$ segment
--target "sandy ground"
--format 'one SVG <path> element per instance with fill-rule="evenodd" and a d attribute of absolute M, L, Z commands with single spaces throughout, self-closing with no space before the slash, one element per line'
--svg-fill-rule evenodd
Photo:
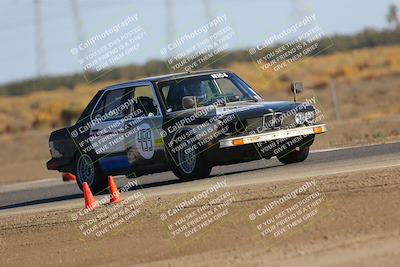
<path fill-rule="evenodd" d="M 314 179 L 259 184 L 254 186 L 228 187 L 216 184 L 213 191 L 179 194 L 152 197 L 139 194 L 122 205 L 105 205 L 87 214 L 79 210 L 61 210 L 33 214 L 5 215 L 0 216 L 0 258 L 5 266 L 59 266 L 128 266 L 132 265 L 155 266 L 399 266 L 400 262 L 400 168 L 383 169 L 339 175 L 324 176 Z M 182 209 L 179 203 L 187 203 Z"/>

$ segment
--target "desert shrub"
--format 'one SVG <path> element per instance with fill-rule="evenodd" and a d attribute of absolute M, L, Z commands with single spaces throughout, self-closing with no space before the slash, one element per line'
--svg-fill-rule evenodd
<path fill-rule="evenodd" d="M 71 102 L 68 106 L 63 109 L 62 110 L 60 116 L 61 116 L 61 120 L 64 125 L 69 125 L 74 123 L 78 118 L 82 112 L 86 105 L 86 103 L 80 102 Z"/>

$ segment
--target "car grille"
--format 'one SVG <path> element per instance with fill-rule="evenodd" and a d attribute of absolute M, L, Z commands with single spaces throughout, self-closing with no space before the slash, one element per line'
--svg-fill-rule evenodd
<path fill-rule="evenodd" d="M 253 131 L 258 131 L 261 129 L 264 131 L 270 131 L 284 129 L 291 128 L 295 127 L 295 114 L 287 114 L 280 112 L 276 112 L 275 114 L 273 113 L 268 113 L 261 117 L 252 118 L 247 120 L 248 124 L 247 130 L 248 132 Z"/>
<path fill-rule="evenodd" d="M 264 115 L 263 118 L 263 126 L 267 129 L 275 129 L 280 128 L 283 122 L 283 117 L 281 112 L 276 112 L 274 113 L 269 113 Z"/>

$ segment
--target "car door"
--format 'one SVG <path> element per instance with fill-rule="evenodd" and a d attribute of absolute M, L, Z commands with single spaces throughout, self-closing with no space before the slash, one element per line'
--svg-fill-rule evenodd
<path fill-rule="evenodd" d="M 128 99 L 129 88 L 118 88 L 116 89 L 106 90 L 96 106 L 92 114 L 92 124 L 90 130 L 89 138 L 92 149 L 96 154 L 101 167 L 103 171 L 113 171 L 128 168 L 128 162 L 126 154 L 124 136 L 124 122 L 129 111 L 127 97 Z"/>
<path fill-rule="evenodd" d="M 157 165 L 165 162 L 163 140 L 160 134 L 162 127 L 163 119 L 158 99 L 157 98 L 153 86 L 150 82 L 144 82 L 133 85 L 130 90 L 129 100 L 133 103 L 130 108 L 130 116 L 127 116 L 125 123 L 125 128 L 128 129 L 125 136 L 125 148 L 127 152 L 128 160 L 131 167 L 137 167 L 146 168 L 152 165 Z"/>

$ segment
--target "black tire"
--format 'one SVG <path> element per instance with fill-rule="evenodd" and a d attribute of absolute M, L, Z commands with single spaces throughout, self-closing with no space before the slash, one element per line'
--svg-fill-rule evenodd
<path fill-rule="evenodd" d="M 97 162 L 93 160 L 94 157 L 88 154 L 80 154 L 76 156 L 75 169 L 76 181 L 80 189 L 83 191 L 83 185 L 82 187 L 83 182 L 87 182 L 92 193 L 93 194 L 98 194 L 102 192 L 106 192 L 108 185 L 107 176 L 103 174 Z"/>
<path fill-rule="evenodd" d="M 209 176 L 213 167 L 205 160 L 203 155 L 199 151 L 198 149 L 194 149 L 189 152 L 187 150 L 185 154 L 186 149 L 182 149 L 174 153 L 167 153 L 168 161 L 171 169 L 175 176 L 182 180 L 186 181 L 191 180 L 198 178 L 204 178 Z M 190 147 L 189 143 L 186 148 Z"/>
<path fill-rule="evenodd" d="M 284 164 L 288 164 L 301 162 L 305 160 L 308 157 L 309 153 L 309 146 L 305 146 L 307 147 L 301 147 L 297 149 L 295 149 L 286 154 L 281 155 L 277 157 L 280 162 Z"/>

